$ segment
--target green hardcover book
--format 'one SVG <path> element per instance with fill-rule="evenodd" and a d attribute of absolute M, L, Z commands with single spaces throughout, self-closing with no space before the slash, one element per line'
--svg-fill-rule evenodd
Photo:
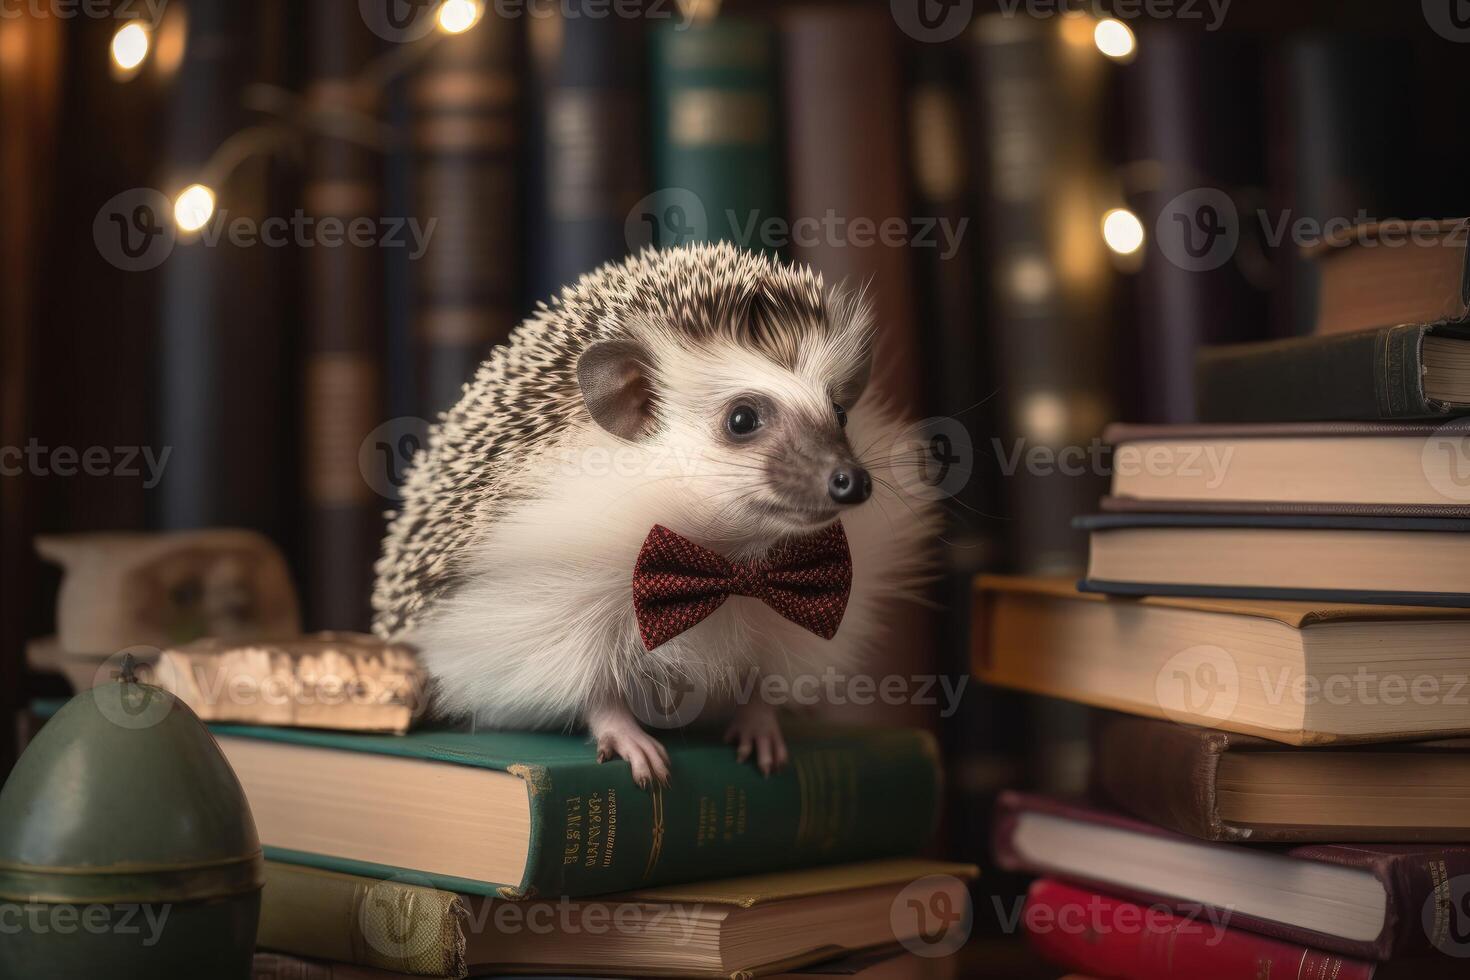
<path fill-rule="evenodd" d="M 752 250 L 769 246 L 759 234 L 762 222 L 782 216 L 777 110 L 777 48 L 773 30 L 763 23 L 722 17 L 709 24 L 687 27 L 665 26 L 653 32 L 651 41 L 652 119 L 656 191 L 630 219 L 629 231 L 636 227 L 644 242 L 662 246 L 679 245 L 695 240 L 728 240 Z"/>
<path fill-rule="evenodd" d="M 468 893 L 512 898 L 593 895 L 728 876 L 912 853 L 928 840 L 937 819 L 940 789 L 937 749 L 928 733 L 909 730 L 819 731 L 790 737 L 790 764 L 767 779 L 753 765 L 737 763 L 730 745 L 675 732 L 664 737 L 672 762 L 671 786 L 639 790 L 625 761 L 597 762 L 592 744 L 577 735 L 430 731 L 395 737 L 280 728 L 215 726 L 217 739 L 245 789 L 268 858 Z"/>

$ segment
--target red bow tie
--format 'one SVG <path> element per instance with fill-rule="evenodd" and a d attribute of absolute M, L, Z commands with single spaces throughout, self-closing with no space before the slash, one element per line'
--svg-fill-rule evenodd
<path fill-rule="evenodd" d="M 852 564 L 846 536 L 839 521 L 817 533 L 775 547 L 761 560 L 735 563 L 658 524 L 647 535 L 636 561 L 633 578 L 633 603 L 644 647 L 651 650 L 688 629 L 713 613 L 731 594 L 758 598 L 785 618 L 826 639 L 833 638 L 844 615 L 852 580 Z"/>

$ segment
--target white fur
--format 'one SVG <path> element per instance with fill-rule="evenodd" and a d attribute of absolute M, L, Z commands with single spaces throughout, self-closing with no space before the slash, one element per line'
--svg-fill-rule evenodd
<path fill-rule="evenodd" d="M 717 436 L 718 406 L 744 390 L 770 394 L 783 404 L 830 412 L 830 384 L 859 352 L 840 338 L 803 352 L 795 373 L 735 344 L 693 351 L 669 340 L 658 347 L 662 424 L 651 438 L 632 444 L 588 423 L 565 430 L 559 440 L 518 465 L 513 482 L 529 492 L 475 529 L 461 585 L 435 605 L 408 638 L 420 647 L 436 683 L 440 709 L 495 727 L 566 728 L 583 719 L 586 708 L 648 686 L 690 679 L 717 695 L 742 682 L 750 670 L 788 676 L 858 668 L 866 651 L 880 639 L 887 604 L 915 594 L 937 526 L 935 506 L 902 490 L 916 484 L 918 459 L 904 428 L 871 391 L 849 411 L 848 442 L 876 479 L 873 498 L 841 515 L 855 570 L 849 604 L 836 638 L 826 641 L 787 621 L 756 599 L 735 595 L 706 620 L 651 652 L 643 648 L 634 617 L 631 587 L 634 562 L 648 531 L 658 523 L 731 558 L 758 556 L 782 538 L 815 530 L 774 518 L 751 504 L 766 491 L 750 447 L 728 445 Z"/>

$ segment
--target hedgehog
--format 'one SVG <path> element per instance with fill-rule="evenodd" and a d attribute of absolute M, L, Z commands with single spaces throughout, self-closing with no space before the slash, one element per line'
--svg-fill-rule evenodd
<path fill-rule="evenodd" d="M 432 681 L 436 714 L 494 728 L 588 730 L 600 761 L 626 760 L 639 787 L 670 780 L 668 752 L 641 724 L 651 693 L 698 689 L 741 761 L 753 760 L 767 776 L 789 758 L 776 707 L 757 695 L 768 683 L 855 669 L 876 643 L 888 604 L 920 595 L 937 529 L 933 504 L 904 488 L 917 486 L 919 462 L 905 421 L 868 385 L 876 324 L 863 291 L 832 287 L 810 269 L 722 243 L 645 251 L 597 269 L 538 307 L 478 369 L 455 406 L 441 415 L 412 463 L 375 568 L 374 631 L 383 638 L 415 643 Z M 851 556 L 851 586 L 836 634 L 827 639 L 787 619 L 763 601 L 736 595 L 684 632 L 652 648 L 641 637 L 633 602 L 633 570 L 652 528 L 661 526 L 732 562 L 759 562 L 779 547 L 840 524 Z"/>

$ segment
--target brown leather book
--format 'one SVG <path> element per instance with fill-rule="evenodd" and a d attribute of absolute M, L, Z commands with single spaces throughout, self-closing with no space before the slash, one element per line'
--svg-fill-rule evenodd
<path fill-rule="evenodd" d="M 877 236 L 884 223 L 906 222 L 911 212 L 905 185 L 904 147 L 900 140 L 872 139 L 874 134 L 902 132 L 901 85 L 895 35 L 887 15 L 868 9 L 805 6 L 792 10 L 783 20 L 789 213 L 793 223 L 791 258 L 812 265 L 829 285 L 845 281 L 850 288 L 866 288 L 873 304 L 878 331 L 873 384 L 906 407 L 917 407 L 919 375 L 910 248 Z M 829 214 L 845 222 L 809 235 L 795 233 L 799 222 L 823 222 Z"/>
<path fill-rule="evenodd" d="M 1319 302 L 1315 333 L 1334 334 L 1407 323 L 1425 324 L 1463 321 L 1470 317 L 1470 253 L 1465 246 L 1470 238 L 1470 219 L 1447 219 L 1435 222 L 1385 222 L 1362 225 L 1327 240 L 1313 251 L 1320 271 Z"/>
<path fill-rule="evenodd" d="M 1092 795 L 1100 801 L 1145 820 L 1199 839 L 1245 843 L 1354 841 L 1470 843 L 1470 740 L 1458 739 L 1327 749 L 1294 749 L 1264 738 L 1101 711 L 1095 719 L 1093 732 Z"/>

